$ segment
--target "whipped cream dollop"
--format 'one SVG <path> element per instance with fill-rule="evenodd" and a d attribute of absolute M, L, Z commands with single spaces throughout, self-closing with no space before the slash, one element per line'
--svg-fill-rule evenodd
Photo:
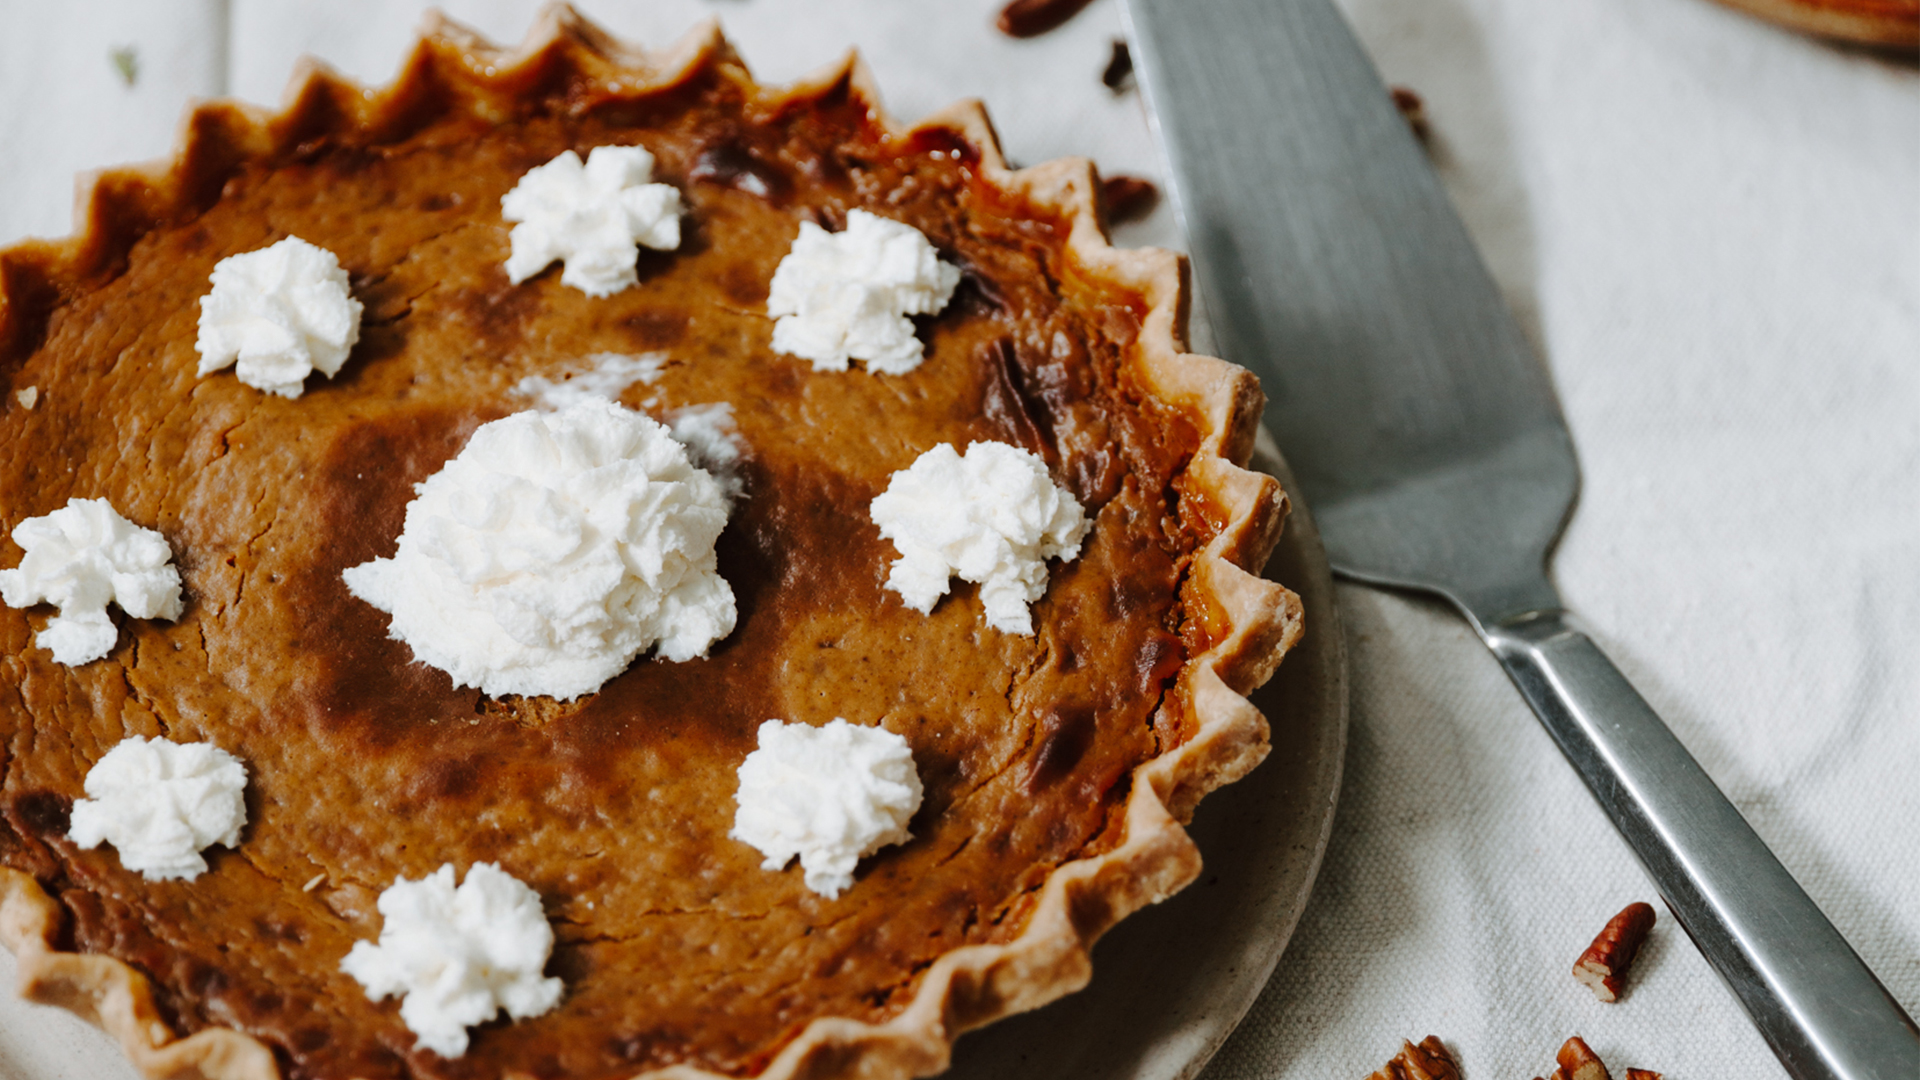
<path fill-rule="evenodd" d="M 893 473 L 886 491 L 874 499 L 869 510 L 883 537 L 892 541 L 901 555 L 892 565 L 886 587 L 899 593 L 907 606 L 926 614 L 946 591 L 952 575 L 979 584 L 988 625 L 1007 633 L 1033 634 L 1029 604 L 1043 596 L 1048 582 L 1047 559 L 1076 557 L 1090 524 L 1075 496 L 1052 481 L 1043 460 L 1030 452 L 1000 442 L 975 442 L 963 456 L 946 443 L 924 452 L 909 468 Z"/>
<path fill-rule="evenodd" d="M 510 281 L 518 284 L 560 259 L 565 263 L 560 282 L 596 297 L 609 296 L 636 283 L 636 245 L 668 251 L 680 246 L 681 194 L 670 185 L 651 183 L 654 157 L 642 147 L 609 145 L 593 148 L 584 164 L 572 149 L 528 171 L 502 199 L 503 219 L 518 223 L 510 232 L 511 253 L 505 265 Z"/>
<path fill-rule="evenodd" d="M 729 502 L 720 482 L 690 462 L 686 451 L 659 422 L 609 402 L 593 400 L 556 413 L 526 411 L 480 426 L 457 456 L 416 488 L 394 556 L 351 567 L 342 575 L 352 594 L 391 614 L 390 636 L 408 643 L 417 658 L 490 695 L 545 695 L 565 700 L 596 690 L 649 647 L 667 660 L 689 660 L 732 631 L 736 617 L 734 591 L 718 573 L 714 545 L 728 518 Z"/>
<path fill-rule="evenodd" d="M 691 460 L 718 480 L 729 499 L 736 499 L 743 493 L 744 483 L 739 467 L 744 453 L 744 444 L 736 423 L 732 404 L 727 402 L 688 405 L 668 412 L 664 419 L 673 438 L 687 448 Z"/>
<path fill-rule="evenodd" d="M 376 901 L 383 923 L 377 942 L 357 941 L 340 964 L 340 969 L 360 983 L 373 1000 L 402 995 L 401 1018 L 417 1036 L 416 1045 L 446 1058 L 462 1057 L 470 1044 L 467 1028 L 491 1020 L 503 1009 L 516 1021 L 552 1010 L 563 992 L 561 979 L 541 976 L 555 939 L 536 891 L 490 862 L 471 866 L 456 888 L 454 867 L 447 863 L 421 881 L 398 879 Z"/>
<path fill-rule="evenodd" d="M 106 499 L 71 499 L 65 507 L 46 515 L 25 519 L 10 534 L 26 554 L 18 568 L 0 570 L 0 601 L 18 609 L 49 601 L 61 610 L 35 638 L 36 644 L 50 650 L 58 663 L 77 666 L 103 657 L 114 647 L 118 632 L 105 608 L 116 602 L 128 616 L 176 620 L 183 610 L 180 573 L 171 565 L 172 552 L 159 532 L 135 525 L 116 511 Z"/>
<path fill-rule="evenodd" d="M 109 751 L 90 769 L 83 783 L 87 797 L 73 803 L 68 836 L 79 848 L 94 848 L 104 841 L 115 848 L 124 867 L 141 873 L 149 881 L 195 878 L 208 869 L 202 850 L 215 844 L 236 848 L 247 817 L 243 795 L 249 778 L 245 766 L 232 754 L 209 743 L 176 743 L 164 738 L 148 739 L 136 736 L 125 739 Z"/>
<path fill-rule="evenodd" d="M 198 375 L 205 376 L 237 363 L 236 374 L 243 383 L 288 398 L 299 398 L 308 375 L 317 370 L 330 377 L 338 372 L 358 339 L 362 304 L 349 295 L 349 277 L 333 253 L 292 236 L 263 249 L 222 259 L 211 272 L 212 291 L 202 299 L 196 347 L 199 354 Z"/>
<path fill-rule="evenodd" d="M 527 376 L 514 385 L 514 392 L 532 399 L 541 407 L 557 410 L 590 401 L 616 401 L 634 383 L 651 384 L 659 378 L 667 363 L 667 354 L 656 352 L 633 355 L 604 352 L 585 357 L 585 366 L 556 380 L 539 375 Z"/>
<path fill-rule="evenodd" d="M 767 305 L 768 314 L 777 318 L 772 335 L 773 350 L 811 360 L 816 371 L 845 371 L 851 358 L 865 361 L 869 372 L 904 374 L 923 362 L 923 350 L 908 315 L 938 313 L 945 308 L 962 275 L 957 267 L 942 260 L 923 234 L 911 226 L 856 209 L 849 211 L 845 230 L 831 234 L 812 222 L 801 222 L 799 234 L 772 278 Z"/>
<path fill-rule="evenodd" d="M 758 749 L 748 754 L 738 769 L 737 811 L 730 835 L 765 854 L 763 869 L 780 870 L 798 856 L 807 888 L 831 900 L 851 885 L 857 861 L 885 846 L 912 839 L 906 825 L 920 805 L 923 792 L 906 739 L 883 728 L 859 726 L 840 718 L 820 727 L 769 720 L 758 728 Z"/>
<path fill-rule="evenodd" d="M 586 357 L 588 366 L 555 380 L 539 375 L 525 377 L 516 384 L 513 392 L 533 399 L 538 407 L 558 411 L 589 401 L 617 402 L 627 389 L 636 383 L 652 385 L 666 368 L 668 354 L 655 352 L 636 355 L 601 353 Z M 687 448 L 691 462 L 717 479 L 730 501 L 741 496 L 745 486 L 738 467 L 745 449 L 735 422 L 731 402 L 693 404 L 668 411 L 661 417 L 673 438 Z M 649 398 L 642 407 L 653 410 L 658 404 L 657 398 Z"/>

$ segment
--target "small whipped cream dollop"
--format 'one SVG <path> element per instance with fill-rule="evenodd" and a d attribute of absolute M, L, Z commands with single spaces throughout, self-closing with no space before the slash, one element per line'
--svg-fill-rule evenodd
<path fill-rule="evenodd" d="M 457 888 L 451 863 L 418 882 L 400 879 L 381 893 L 376 905 L 384 921 L 377 942 L 357 941 L 339 967 L 360 983 L 373 1000 L 402 995 L 400 1017 L 417 1036 L 416 1045 L 446 1058 L 462 1057 L 470 1045 L 467 1028 L 490 1021 L 503 1009 L 516 1021 L 545 1013 L 558 1003 L 564 989 L 559 978 L 541 976 L 555 939 L 537 892 L 491 862 L 472 865 Z"/>
<path fill-rule="evenodd" d="M 737 811 L 730 835 L 765 854 L 763 869 L 780 870 L 798 856 L 807 888 L 831 900 L 851 885 L 857 861 L 885 846 L 911 840 L 907 824 L 921 803 L 923 792 L 906 739 L 883 728 L 859 726 L 840 718 L 820 727 L 769 720 L 758 728 L 758 749 L 748 754 L 738 769 Z"/>
<path fill-rule="evenodd" d="M 907 606 L 926 614 L 946 591 L 952 575 L 978 584 L 988 624 L 1006 633 L 1033 634 L 1029 605 L 1044 594 L 1048 581 L 1047 559 L 1076 557 L 1090 524 L 1075 496 L 1052 481 L 1043 460 L 1029 452 L 1000 442 L 975 442 L 963 456 L 946 443 L 924 452 L 908 469 L 893 473 L 887 490 L 873 500 L 869 511 L 883 538 L 892 540 L 901 555 L 892 565 L 886 587 L 899 593 Z"/>
<path fill-rule="evenodd" d="M 49 601 L 61 610 L 35 638 L 36 644 L 50 650 L 58 663 L 77 666 L 103 657 L 114 647 L 118 632 L 106 610 L 110 601 L 135 618 L 177 619 L 183 610 L 180 573 L 171 565 L 172 553 L 164 537 L 157 531 L 137 526 L 118 513 L 106 499 L 71 499 L 64 508 L 20 522 L 10 536 L 26 553 L 19 567 L 0 571 L 0 601 L 18 609 Z"/>
<path fill-rule="evenodd" d="M 342 575 L 351 593 L 393 616 L 389 635 L 410 645 L 417 658 L 490 695 L 544 695 L 566 700 L 594 691 L 649 647 L 673 662 L 700 656 L 733 629 L 736 613 L 734 591 L 718 573 L 714 546 L 730 511 L 723 485 L 690 462 L 686 451 L 660 423 L 609 402 L 585 402 L 556 413 L 527 411 L 479 426 L 458 456 L 416 488 L 394 556 L 351 567 Z"/>
<path fill-rule="evenodd" d="M 83 782 L 87 797 L 73 803 L 68 837 L 83 850 L 105 842 L 116 848 L 122 865 L 152 881 L 195 878 L 209 868 L 201 851 L 215 844 L 236 848 L 247 819 L 244 797 L 248 776 L 245 766 L 232 754 L 209 743 L 178 744 L 164 738 L 147 739 L 135 736 L 121 741 L 92 767 Z"/>
<path fill-rule="evenodd" d="M 211 272 L 212 291 L 202 299 L 196 348 L 199 354 L 198 375 L 205 376 L 237 363 L 236 374 L 243 383 L 288 398 L 299 398 L 308 375 L 317 370 L 330 377 L 338 372 L 358 339 L 362 304 L 349 295 L 349 277 L 333 253 L 292 236 L 266 248 L 222 259 Z"/>
<path fill-rule="evenodd" d="M 830 234 L 812 222 L 801 223 L 798 237 L 773 274 L 767 305 L 768 314 L 777 318 L 771 339 L 774 351 L 812 360 L 816 371 L 846 371 L 852 358 L 865 361 L 869 372 L 902 374 L 918 367 L 924 354 L 908 316 L 943 311 L 962 275 L 958 268 L 941 260 L 923 233 L 910 226 L 857 209 L 849 211 L 845 230 Z"/>
<path fill-rule="evenodd" d="M 514 393 L 533 399 L 540 407 L 558 410 L 589 401 L 618 401 L 622 394 L 635 383 L 650 384 L 656 381 L 665 369 L 668 357 L 666 353 L 654 352 L 633 355 L 604 352 L 585 357 L 586 366 L 557 380 L 538 375 L 527 376 L 514 385 Z"/>
<path fill-rule="evenodd" d="M 680 245 L 681 194 L 670 185 L 651 183 L 654 157 L 642 147 L 609 145 L 593 148 L 584 164 L 572 149 L 529 171 L 502 199 L 503 219 L 517 223 L 510 233 L 511 252 L 505 267 L 511 282 L 522 283 L 558 259 L 565 263 L 560 282 L 598 298 L 611 295 L 636 283 L 636 245 L 671 251 Z"/>

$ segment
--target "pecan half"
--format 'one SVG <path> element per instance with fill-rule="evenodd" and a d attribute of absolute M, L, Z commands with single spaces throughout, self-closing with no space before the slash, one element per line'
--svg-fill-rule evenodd
<path fill-rule="evenodd" d="M 1617 1000 L 1629 968 L 1656 921 L 1654 909 L 1649 904 L 1637 902 L 1628 906 L 1612 918 L 1573 966 L 1573 976 L 1580 982 L 1589 986 L 1601 1002 L 1613 1002 Z"/>

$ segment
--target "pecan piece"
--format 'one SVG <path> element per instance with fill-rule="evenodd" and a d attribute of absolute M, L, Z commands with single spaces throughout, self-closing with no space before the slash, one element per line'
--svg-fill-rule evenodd
<path fill-rule="evenodd" d="M 1629 1068 L 1625 1075 L 1626 1080 L 1662 1080 L 1662 1074 L 1653 1071 Z"/>
<path fill-rule="evenodd" d="M 1107 219 L 1111 225 L 1144 219 L 1157 205 L 1159 197 L 1158 189 L 1151 181 L 1125 174 L 1103 178 L 1101 196 Z"/>
<path fill-rule="evenodd" d="M 1101 76 L 1102 83 L 1112 92 L 1121 93 L 1132 81 L 1133 66 L 1127 42 L 1122 39 L 1115 39 L 1112 43 L 1109 61 Z"/>
<path fill-rule="evenodd" d="M 1392 101 L 1417 138 L 1423 143 L 1428 141 L 1430 134 L 1424 102 L 1420 95 L 1409 88 L 1394 85 L 1390 90 Z"/>
<path fill-rule="evenodd" d="M 1057 28 L 1089 4 L 1092 0 L 1013 0 L 1000 11 L 996 25 L 1004 33 L 1017 38 L 1033 37 Z"/>
<path fill-rule="evenodd" d="M 1461 1080 L 1459 1069 L 1446 1048 L 1436 1036 L 1429 1035 L 1417 1045 L 1403 1041 L 1402 1052 L 1366 1080 Z"/>
<path fill-rule="evenodd" d="M 1612 1080 L 1605 1066 L 1580 1037 L 1576 1035 L 1566 1041 L 1556 1055 L 1557 1067 L 1549 1080 Z"/>
<path fill-rule="evenodd" d="M 1654 909 L 1649 904 L 1637 902 L 1628 906 L 1612 918 L 1573 966 L 1573 975 L 1578 981 L 1589 986 L 1601 1002 L 1613 1002 L 1617 1000 L 1629 968 L 1656 921 Z"/>

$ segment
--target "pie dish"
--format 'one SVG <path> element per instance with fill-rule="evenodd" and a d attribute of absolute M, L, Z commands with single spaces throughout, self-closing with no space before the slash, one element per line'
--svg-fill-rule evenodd
<path fill-rule="evenodd" d="M 659 54 L 639 52 L 556 7 L 520 51 L 501 51 L 449 22 L 433 26 L 392 88 L 368 93 L 316 67 L 277 116 L 219 102 L 192 113 L 175 163 L 99 177 L 73 239 L 0 251 L 0 512 L 8 526 L 79 496 L 101 497 L 169 537 L 187 587 L 178 623 L 125 622 L 112 655 L 64 669 L 31 644 L 45 611 L 0 612 L 1 717 L 11 750 L 0 800 L 0 932 L 19 957 L 24 993 L 97 1019 L 149 1075 L 226 1076 L 917 1076 L 943 1068 L 956 1034 L 1070 992 L 1089 978 L 1088 947 L 1120 918 L 1191 881 L 1199 858 L 1180 826 L 1202 794 L 1245 773 L 1266 753 L 1266 723 L 1246 699 L 1301 634 L 1298 600 L 1257 576 L 1287 511 L 1277 482 L 1244 469 L 1260 410 L 1258 385 L 1240 368 L 1184 353 L 1185 269 L 1174 255 L 1109 248 L 1085 161 L 1009 171 L 976 104 L 903 129 L 885 117 L 856 59 L 779 92 L 757 87 L 712 27 Z M 580 702 L 482 697 L 419 665 L 339 583 L 341 569 L 389 553 L 406 495 L 480 423 L 527 406 L 513 390 L 526 377 L 562 378 L 602 351 L 667 353 L 666 372 L 622 399 L 647 411 L 729 402 L 746 446 L 745 494 L 719 550 L 740 601 L 740 627 L 704 661 L 642 662 Z M 987 630 L 967 586 L 922 617 L 880 588 L 891 555 L 862 511 L 889 476 L 935 442 L 993 438 L 1033 449 L 1086 505 L 1096 525 L 1078 561 L 1055 567 L 1032 640 Z M 498 861 L 539 890 L 560 941 L 548 969 L 568 986 L 553 1014 L 478 1028 L 463 1059 L 418 1050 L 391 1002 L 373 1003 L 338 970 L 339 957 L 380 929 L 372 898 L 397 876 L 419 879 L 443 862 Z M 767 717 L 880 723 L 909 738 L 928 791 L 909 844 L 868 859 L 847 894 L 826 902 L 726 837 L 734 768 Z M 855 206 L 916 225 L 968 272 L 955 306 L 922 324 L 928 361 L 909 375 L 820 374 L 768 350 L 764 298 L 773 267 L 803 218 L 836 227 Z M 520 173 L 564 150 L 637 140 L 687 199 L 688 245 L 640 257 L 640 285 L 606 300 L 568 293 L 553 272 L 510 286 L 498 199 Z M 212 263 L 296 233 L 339 254 L 366 309 L 360 343 L 339 375 L 288 401 L 194 373 L 192 319 Z M 127 734 L 217 742 L 253 769 L 247 834 L 196 881 L 149 884 L 63 835 L 86 767 Z"/>

